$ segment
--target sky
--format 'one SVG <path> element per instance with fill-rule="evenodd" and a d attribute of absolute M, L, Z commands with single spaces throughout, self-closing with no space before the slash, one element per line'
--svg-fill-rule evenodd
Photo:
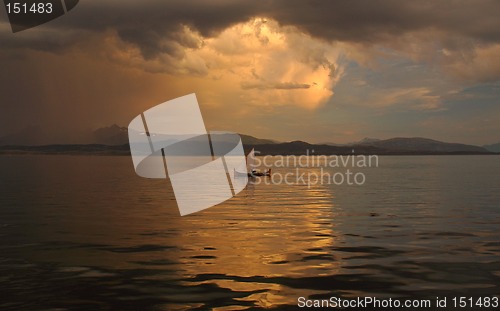
<path fill-rule="evenodd" d="M 114 124 L 125 126 L 141 112 L 170 99 L 196 92 L 207 130 L 225 130 L 282 141 L 302 140 L 314 143 L 330 142 L 343 143 L 358 141 L 363 138 L 424 137 L 445 141 L 480 145 L 500 142 L 500 0 L 459 1 L 323 1 L 269 0 L 257 1 L 217 0 L 213 1 L 161 0 L 85 0 L 64 16 L 43 25 L 13 34 L 4 8 L 0 8 L 0 137 L 30 128 L 36 130 L 45 143 L 78 142 L 81 133 Z"/>

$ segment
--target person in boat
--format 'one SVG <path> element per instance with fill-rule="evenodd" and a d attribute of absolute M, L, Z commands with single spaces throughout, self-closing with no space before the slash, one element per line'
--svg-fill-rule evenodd
<path fill-rule="evenodd" d="M 249 177 L 262 176 L 270 176 L 271 174 L 271 169 L 268 169 L 268 170 L 264 172 L 260 172 L 255 169 L 252 169 L 250 173 L 248 175 Z"/>

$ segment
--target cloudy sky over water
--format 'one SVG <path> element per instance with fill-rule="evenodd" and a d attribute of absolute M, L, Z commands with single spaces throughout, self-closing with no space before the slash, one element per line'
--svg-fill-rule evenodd
<path fill-rule="evenodd" d="M 0 11 L 0 137 L 32 126 L 38 126 L 47 142 L 72 141 L 82 131 L 114 124 L 125 126 L 139 113 L 166 100 L 196 92 L 208 129 L 229 130 L 261 137 L 282 140 L 305 140 L 311 142 L 351 142 L 367 137 L 383 138 L 419 136 L 454 142 L 484 144 L 500 142 L 500 1 L 305 1 L 285 0 L 243 1 L 227 0 L 205 1 L 177 1 L 85 0 L 67 14 L 42 26 L 12 34 L 4 7 Z"/>

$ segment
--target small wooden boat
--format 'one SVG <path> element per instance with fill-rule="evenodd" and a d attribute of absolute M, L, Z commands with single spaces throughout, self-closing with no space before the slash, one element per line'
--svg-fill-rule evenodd
<path fill-rule="evenodd" d="M 248 177 L 253 177 L 266 176 L 270 176 L 271 174 L 271 169 L 269 169 L 263 172 L 258 171 L 256 170 L 252 170 L 249 174 L 248 172 Z"/>
<path fill-rule="evenodd" d="M 254 149 L 252 149 L 249 153 L 246 158 L 246 163 L 242 163 L 242 164 L 239 169 L 234 169 L 234 176 L 237 177 L 244 177 L 244 176 L 252 178 L 258 177 L 262 177 L 271 176 L 271 169 L 267 169 L 266 171 L 260 171 L 256 169 Z M 248 166 L 248 169 L 246 169 L 246 166 Z"/>

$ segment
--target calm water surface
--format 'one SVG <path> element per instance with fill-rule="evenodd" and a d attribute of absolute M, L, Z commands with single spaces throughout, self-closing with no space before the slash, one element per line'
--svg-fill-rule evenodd
<path fill-rule="evenodd" d="M 0 156 L 0 309 L 24 310 L 39 309 L 77 309 L 156 310 L 210 309 L 227 310 L 295 307 L 299 296 L 314 298 L 372 296 L 384 297 L 491 296 L 500 294 L 500 156 L 458 156 L 380 157 L 379 167 L 356 169 L 367 176 L 364 186 L 308 185 L 250 185 L 236 197 L 216 207 L 185 217 L 179 217 L 171 186 L 166 180 L 145 179 L 135 176 L 130 157 L 84 156 Z M 292 168 L 275 168 L 274 172 L 285 173 Z"/>

